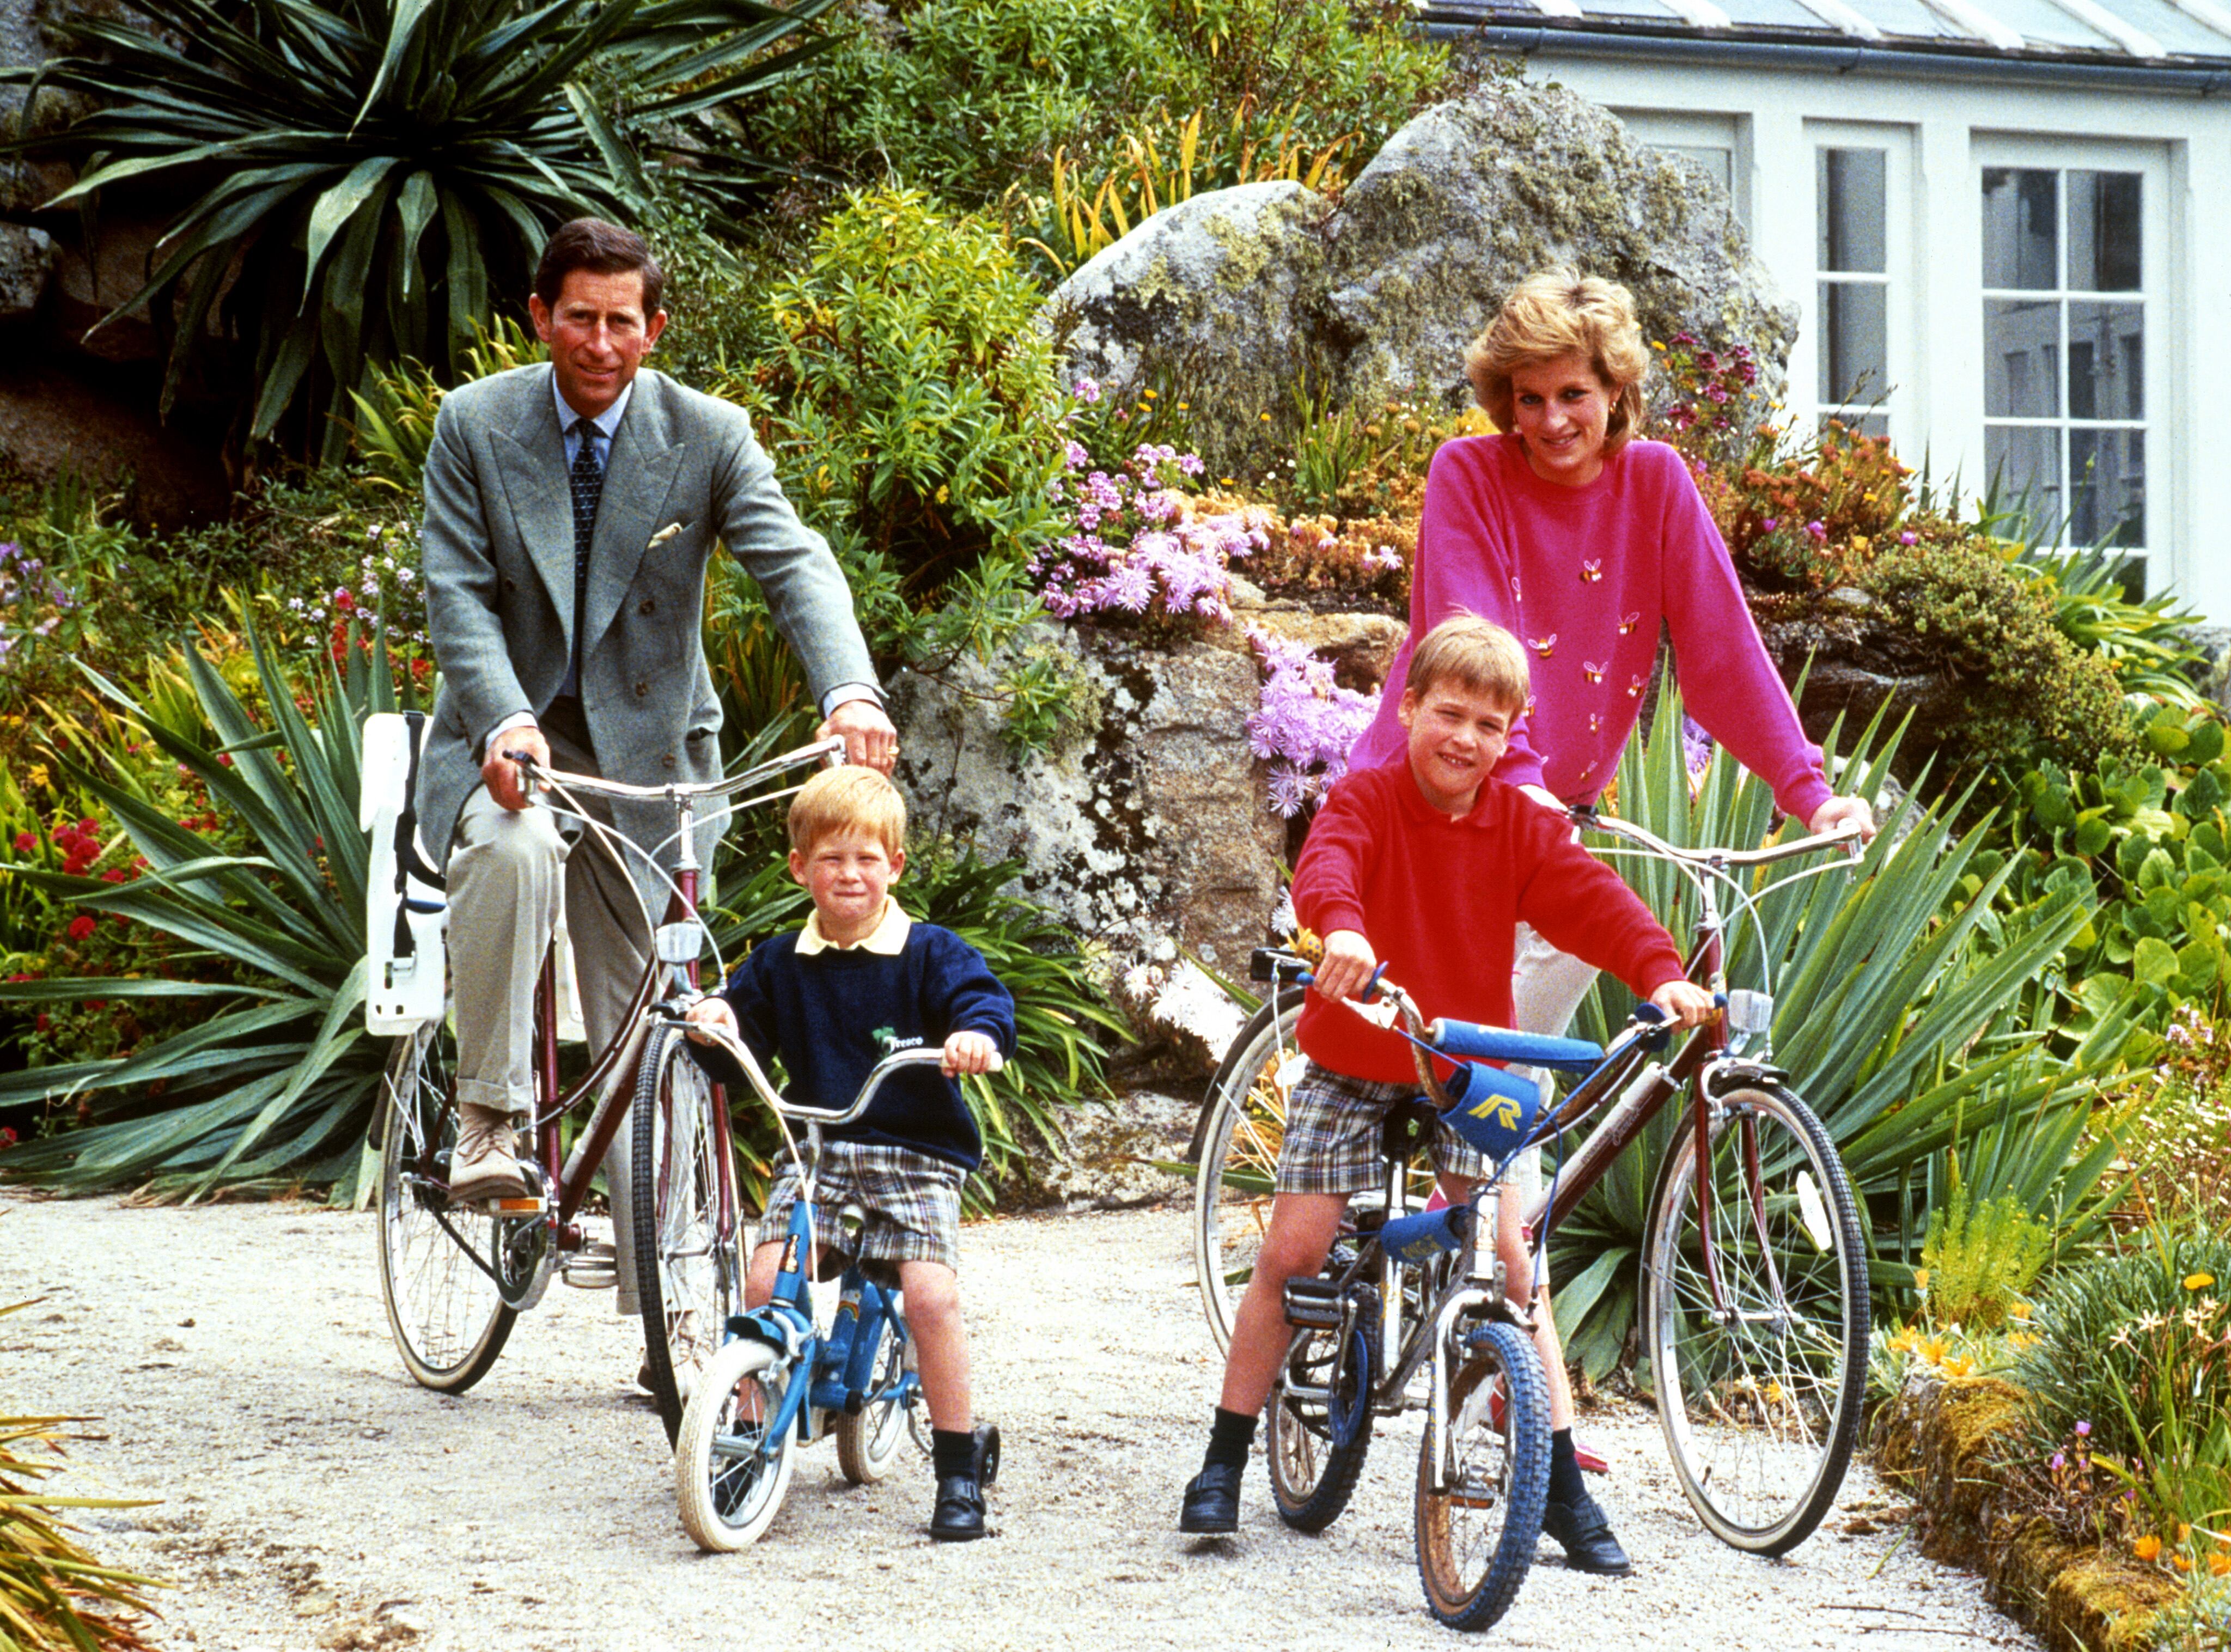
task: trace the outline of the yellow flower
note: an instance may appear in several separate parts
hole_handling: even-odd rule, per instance
[[[2008,1312],[2013,1318],[2026,1321],[2030,1318],[2032,1312],[2031,1305],[2025,1301],[2018,1300],[2009,1303]]]
[[[1964,1377],[1973,1370],[1973,1360],[1966,1357],[1951,1357],[1943,1360],[1943,1368],[1947,1374],[1953,1377]]]
[[[2180,1545],[2189,1544],[2192,1529],[2188,1523],[2180,1522],[2177,1528],[2177,1541]]]
[[[2212,1577],[2221,1578],[2231,1573],[2231,1554],[2219,1550],[2209,1553],[2206,1558],[2209,1573]]]
[[[2201,1271],[2187,1276],[2183,1281],[2184,1289],[2195,1292],[2208,1288],[2215,1283],[2215,1276]]]
[[[44,788],[49,785],[48,773],[46,764],[35,762],[27,772],[27,778],[34,787]]]
[[[1148,399],[1154,399],[1157,393],[1152,387],[1142,390],[1141,393],[1143,397]]]
[[[2192,1563],[2189,1558],[2182,1554],[2178,1554],[2172,1557],[2172,1563],[2176,1571],[2181,1573],[2186,1573],[2191,1570]]]
[[[2159,1555],[2163,1545],[2159,1536],[2149,1533],[2137,1539],[2133,1546],[2137,1558],[2144,1562],[2150,1562]]]
[[[1930,1280],[1930,1270],[1924,1267],[1913,1269],[1914,1283],[1916,1289],[1924,1292],[1927,1290]]]
[[[1942,1338],[1930,1338],[1922,1342],[1919,1351],[1922,1357],[1931,1365],[1942,1364],[1947,1351],[1947,1344]]]

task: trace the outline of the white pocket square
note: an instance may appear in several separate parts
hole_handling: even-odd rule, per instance
[[[646,550],[654,550],[676,535],[682,531],[683,524],[679,522],[675,522],[658,530],[647,543]]]

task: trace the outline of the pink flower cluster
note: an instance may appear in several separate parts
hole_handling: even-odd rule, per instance
[[[1348,753],[1376,714],[1380,696],[1338,686],[1332,664],[1318,658],[1300,644],[1251,626],[1246,632],[1265,672],[1258,710],[1248,716],[1245,726],[1252,751],[1271,764],[1268,783],[1271,807],[1284,818],[1292,818],[1347,772]]]
[[[1088,469],[1091,459],[1083,445],[1073,441],[1066,447],[1070,477],[1057,487],[1059,497],[1074,501],[1074,530],[1034,558],[1030,568],[1048,612],[1063,619],[1093,613],[1118,613],[1170,619],[1191,616],[1225,625],[1231,620],[1229,563],[1263,548],[1268,539],[1258,521],[1238,513],[1196,518],[1176,488],[1179,479],[1200,476],[1202,461],[1165,444],[1141,444],[1117,474]]]

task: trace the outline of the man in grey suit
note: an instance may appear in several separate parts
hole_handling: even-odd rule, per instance
[[[455,984],[460,1138],[451,1163],[451,1194],[469,1200],[523,1191],[512,1121],[530,1106],[532,991],[563,903],[591,1044],[600,1046],[621,1024],[640,974],[666,899],[658,879],[563,830],[579,824],[528,802],[510,751],[555,767],[647,787],[718,778],[721,714],[699,635],[708,560],[721,544],[758,580],[825,719],[821,732],[845,737],[848,758],[889,772],[896,746],[842,572],[823,539],[798,521],[742,411],[641,366],[669,318],[660,306],[663,276],[643,241],[619,227],[585,218],[562,226],[544,250],[528,310],[552,360],[464,385],[443,398],[425,469],[423,549],[430,637],[443,677],[421,767],[417,807],[430,843],[448,845],[450,972]],[[672,832],[665,804],[586,808],[646,848]],[[624,1147],[615,1146],[616,1227],[626,1245]],[[724,821],[700,825],[697,857],[708,866]],[[619,1257],[621,1312],[632,1312],[633,1272]]]

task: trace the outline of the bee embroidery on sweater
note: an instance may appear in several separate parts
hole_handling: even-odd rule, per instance
[[[1620,634],[1624,635],[1631,634],[1635,628],[1641,616],[1639,611],[1625,613],[1620,619],[1618,628]]]
[[[1591,733],[1600,732],[1601,728],[1601,714],[1595,712],[1591,712],[1589,717],[1589,729]]]
[[[1607,664],[1584,661],[1583,665],[1584,678],[1588,682],[1593,683],[1600,683],[1603,680]]]
[[[1547,637],[1529,639],[1529,645],[1541,658],[1549,658],[1553,654],[1558,634],[1553,632]]]
[[[1514,603],[1523,602],[1521,582],[1518,574],[1514,573],[1510,576],[1510,589]]]
[[[1645,686],[1645,679],[1639,675],[1631,678],[1626,691],[1630,698],[1639,698],[1642,693]]]
[[[1599,582],[1602,578],[1601,563],[1600,559],[1583,560],[1581,566],[1580,576],[1583,583]]]

